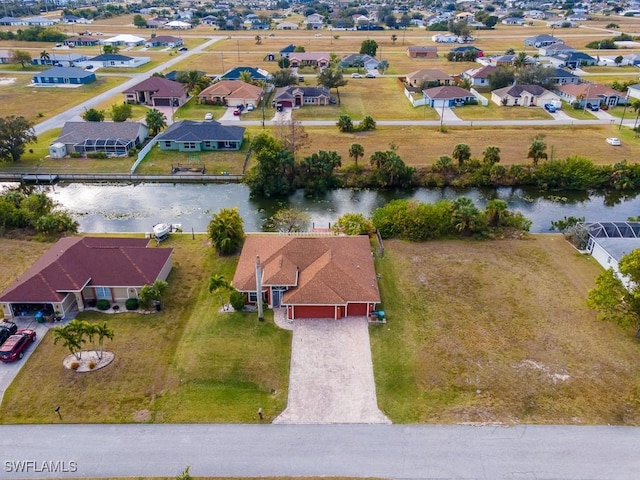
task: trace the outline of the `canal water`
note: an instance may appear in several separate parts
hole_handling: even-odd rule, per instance
[[[470,197],[479,208],[483,208],[490,199],[499,198],[508,202],[510,209],[521,212],[533,222],[531,231],[537,233],[549,231],[552,221],[568,216],[585,217],[587,221],[624,221],[630,216],[640,215],[640,197],[636,194],[621,198],[615,194],[560,192],[543,192],[533,189],[510,188],[482,189],[423,188],[408,190],[383,191],[338,189],[318,198],[307,198],[300,190],[284,200],[252,199],[246,186],[242,184],[86,184],[75,183],[46,187],[51,197],[74,216],[80,225],[80,231],[89,233],[112,232],[149,232],[155,223],[181,223],[184,231],[205,232],[212,214],[221,208],[237,206],[244,220],[245,231],[260,231],[266,219],[279,209],[288,206],[308,211],[316,227],[326,227],[344,213],[356,212],[368,215],[375,209],[396,198],[414,199],[425,203],[465,196]]]

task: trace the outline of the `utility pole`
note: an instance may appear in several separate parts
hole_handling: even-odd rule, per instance
[[[258,321],[264,321],[263,309],[262,298],[262,270],[259,256],[256,256],[256,266],[255,270],[256,280],[256,300],[258,312]]]

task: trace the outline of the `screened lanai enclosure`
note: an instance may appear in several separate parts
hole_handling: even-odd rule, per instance
[[[79,153],[85,155],[89,153],[102,152],[109,156],[122,156],[127,155],[130,150],[136,147],[136,143],[132,140],[123,138],[108,138],[106,139],[87,139],[83,142],[75,145],[75,150]]]
[[[640,222],[591,222],[593,223],[585,222],[587,223],[582,223],[587,229],[591,237],[596,238],[640,238]]]

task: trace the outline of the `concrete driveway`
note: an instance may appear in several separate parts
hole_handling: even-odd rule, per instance
[[[326,319],[303,319],[294,321],[290,373],[288,402],[286,410],[275,419],[273,423],[290,424],[327,424],[350,423],[389,424],[390,420],[378,409],[377,403],[369,338],[369,327],[366,317],[348,317],[340,320]]]
[[[292,108],[283,108],[283,112],[278,112],[276,109],[274,116],[271,121],[276,123],[281,122],[286,122],[291,121],[292,117]]]

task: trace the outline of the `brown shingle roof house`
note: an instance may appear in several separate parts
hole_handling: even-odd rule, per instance
[[[134,238],[67,237],[60,240],[37,260],[16,282],[0,294],[0,304],[5,317],[35,316],[37,312],[49,313],[58,312],[63,318],[71,312],[84,310],[85,306],[95,300],[105,298],[112,303],[123,302],[130,298],[137,298],[141,286],[167,279],[172,267],[172,248],[146,248],[150,240]]]
[[[256,264],[259,257],[263,300],[272,308],[286,307],[288,319],[303,318],[331,318],[338,319],[348,316],[365,316],[371,313],[380,299],[368,236],[299,236],[277,235],[247,235],[232,283],[235,288],[246,294],[248,303],[256,303]]]
[[[152,106],[170,106],[179,107],[188,101],[189,97],[185,85],[179,82],[160,77],[154,77],[152,76],[130,88],[124,91],[125,99],[125,103],[137,103]]]

